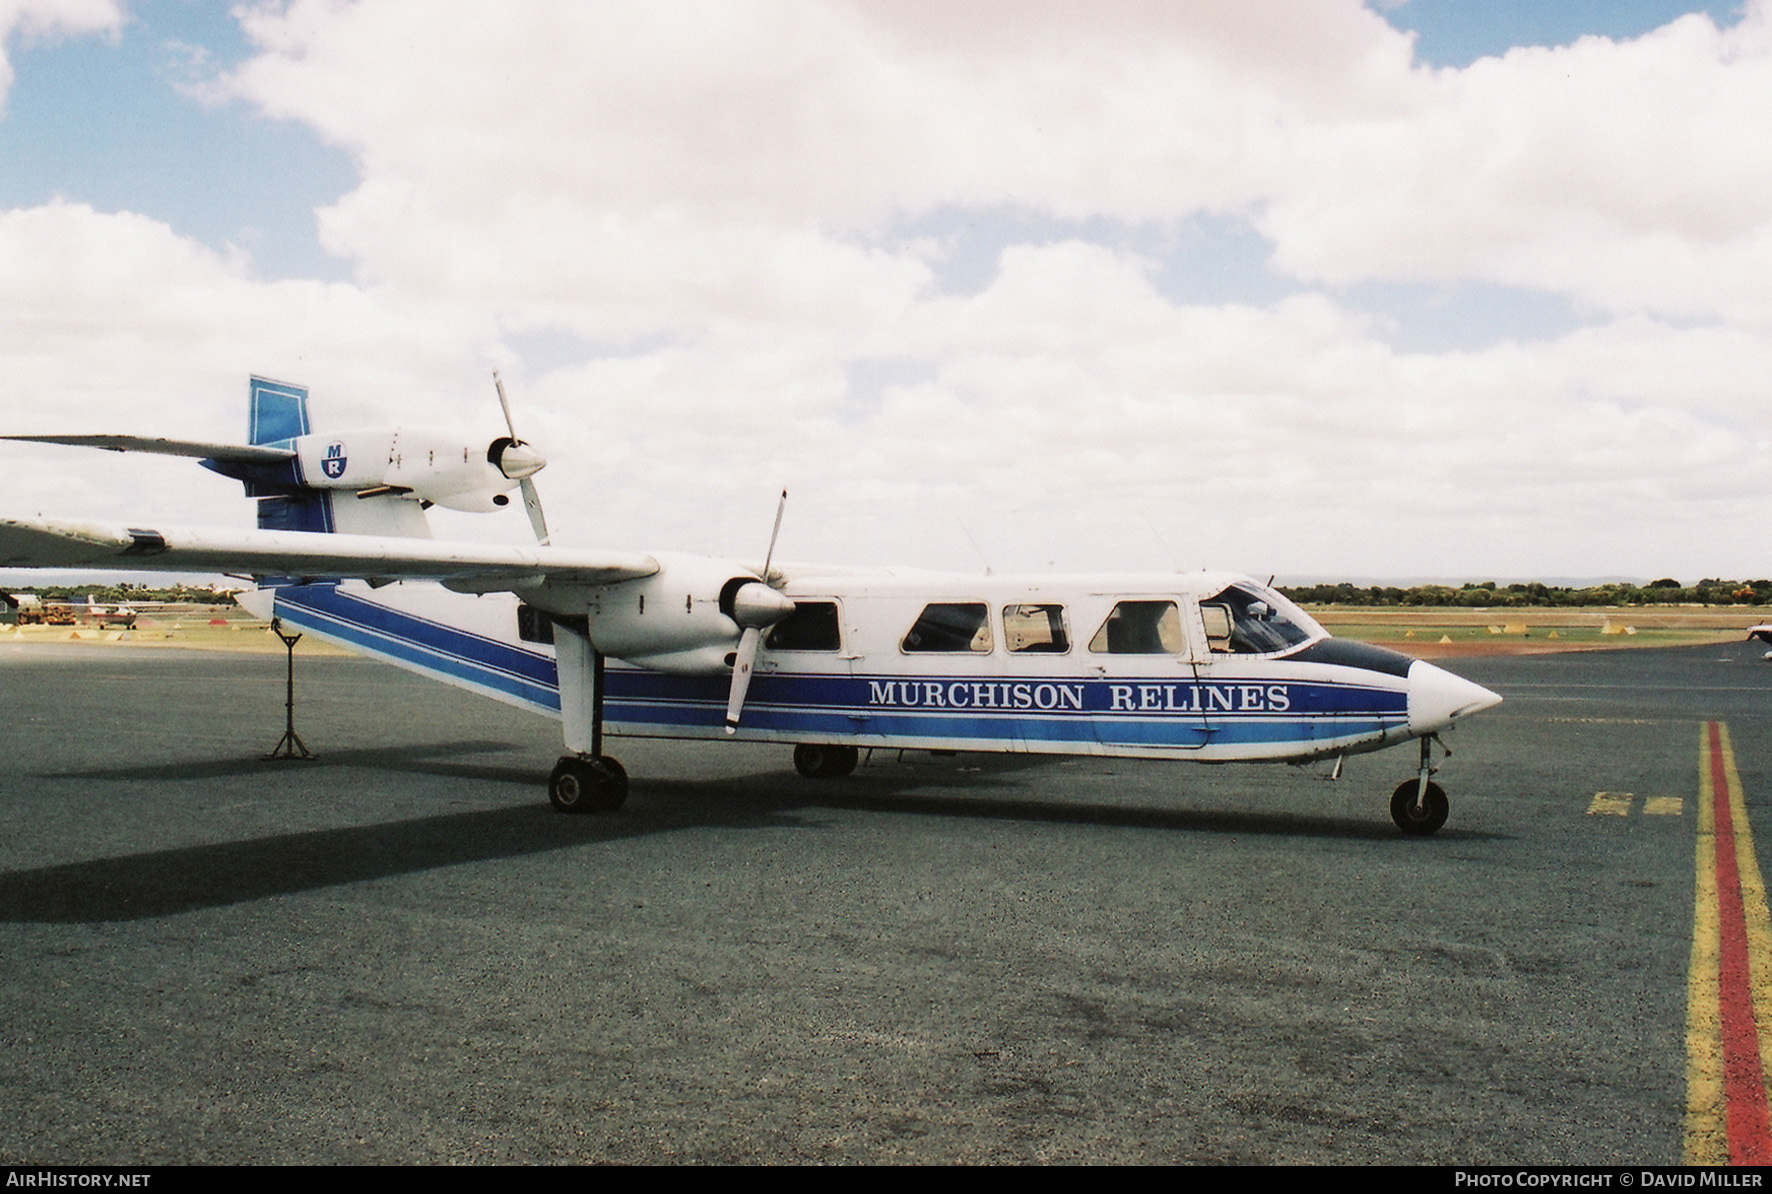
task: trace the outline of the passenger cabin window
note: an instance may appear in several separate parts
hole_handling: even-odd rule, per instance
[[[951,653],[964,652],[987,653],[992,650],[992,639],[987,606],[982,603],[932,603],[926,607],[901,644],[901,650],[908,653]]]
[[[1202,600],[1200,607],[1211,652],[1234,654],[1271,654],[1305,643],[1319,632],[1302,613],[1293,609],[1275,594],[1263,594],[1243,585],[1232,585],[1215,596]]]
[[[1065,653],[1070,649],[1063,605],[1053,604],[1024,604],[1007,606],[1003,610],[1003,623],[1007,650],[1012,653]]]
[[[1180,655],[1186,649],[1176,602],[1160,600],[1129,600],[1119,602],[1090,642],[1089,651],[1100,654],[1144,655],[1163,654]]]
[[[840,621],[837,604],[831,601],[801,601],[796,601],[793,612],[771,629],[766,639],[767,648],[780,651],[838,651],[841,647]]]

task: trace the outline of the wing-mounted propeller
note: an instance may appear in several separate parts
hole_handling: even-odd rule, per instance
[[[771,565],[787,497],[785,489],[781,495],[760,580],[749,580],[729,586],[729,592],[722,595],[722,605],[729,605],[728,614],[741,628],[742,632],[733,661],[733,670],[725,721],[726,734],[731,735],[736,731],[764,633],[794,612],[795,603],[771,586]]]
[[[488,461],[495,465],[507,478],[519,481],[526,511],[539,544],[548,545],[550,539],[538,492],[532,479],[534,474],[546,465],[546,458],[532,446],[518,437],[503,382],[498,372],[494,371],[495,386],[509,433],[509,437],[494,440],[488,450]]]

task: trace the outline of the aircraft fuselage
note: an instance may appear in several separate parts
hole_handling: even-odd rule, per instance
[[[736,737],[747,740],[870,747],[1084,754],[1222,761],[1297,760],[1374,750],[1443,730],[1500,698],[1433,665],[1376,647],[1335,639],[1278,593],[1247,578],[1221,573],[1014,577],[822,573],[797,568],[782,588],[796,612],[766,638]],[[448,682],[558,717],[561,705],[549,617],[505,595],[463,596],[426,583],[370,587],[349,582],[262,589],[246,601],[285,623]],[[722,739],[731,665],[711,651],[691,670],[665,671],[611,659],[604,676],[601,731],[613,735]],[[654,593],[654,617],[694,615],[694,593],[670,604]],[[629,585],[613,584],[588,604],[608,618]],[[585,623],[592,645],[599,643],[599,618]]]

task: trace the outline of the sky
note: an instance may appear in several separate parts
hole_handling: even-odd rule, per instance
[[[119,433],[239,441],[251,373],[309,385],[320,426],[445,425],[479,442],[501,432],[492,370],[505,376],[520,432],[551,460],[537,479],[557,544],[761,557],[782,488],[790,490],[778,559],[978,571],[1233,569],[1266,578],[1760,578],[1772,567],[1772,2],[1396,0],[639,0],[398,0],[220,4],[193,0],[0,0],[0,434]],[[250,527],[240,487],[181,460],[0,443],[0,514]],[[511,513],[436,519],[439,535],[521,543],[528,524]]]

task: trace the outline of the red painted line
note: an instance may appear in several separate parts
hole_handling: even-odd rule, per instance
[[[1728,1146],[1732,1165],[1764,1165],[1772,1163],[1772,1111],[1768,1104],[1753,998],[1746,919],[1737,861],[1729,782],[1718,723],[1708,725],[1709,763],[1712,779],[1719,928],[1720,975],[1719,996]]]

